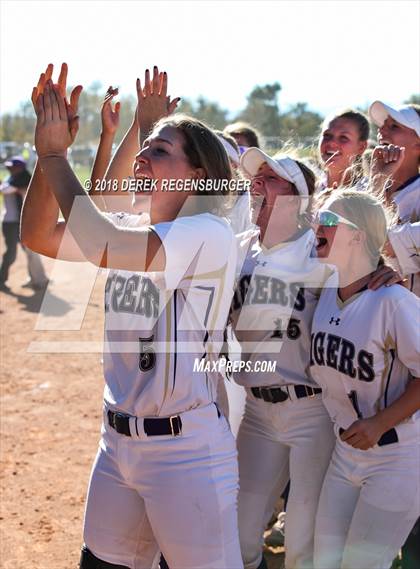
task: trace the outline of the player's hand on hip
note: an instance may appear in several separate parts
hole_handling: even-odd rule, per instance
[[[37,120],[35,132],[35,146],[39,157],[42,158],[50,156],[66,156],[67,148],[72,144],[72,138],[66,104],[64,97],[60,93],[58,87],[53,85],[50,79],[45,86],[43,94],[39,95],[36,102],[36,109]]]
[[[70,100],[66,98],[67,83],[68,67],[66,63],[62,63],[59,77],[55,86],[65,101],[71,137],[73,143],[77,134],[79,126],[78,105],[79,99],[83,88],[80,84],[73,88],[70,95]],[[37,84],[32,91],[31,99],[36,113],[37,109],[36,106],[39,96],[43,94],[49,81],[52,81],[52,76],[54,68],[52,63],[47,66],[47,67],[45,72],[41,73]]]
[[[174,112],[178,103],[180,98],[171,99],[167,94],[168,78],[166,72],[159,72],[158,67],[154,66],[152,79],[148,68],[145,72],[144,86],[142,87],[139,77],[136,82],[136,87],[138,100],[137,115],[140,130],[147,134],[158,120],[169,115]]]
[[[377,416],[375,416],[365,419],[360,419],[356,421],[340,435],[341,440],[353,447],[362,450],[367,450],[377,444],[384,431],[383,427]]]

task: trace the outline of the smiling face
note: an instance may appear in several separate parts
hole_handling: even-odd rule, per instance
[[[362,155],[367,146],[367,142],[360,140],[360,132],[358,126],[355,121],[344,118],[336,118],[329,122],[323,129],[319,143],[319,151],[324,166],[327,170],[332,169],[343,172],[352,165],[357,155]]]
[[[299,199],[297,195],[297,191],[292,183],[282,178],[271,169],[267,163],[263,163],[258,170],[257,175],[253,177],[250,191],[251,199],[251,214],[253,222],[261,228],[266,227],[272,215],[276,216],[272,219],[279,222],[286,217],[289,218],[297,219],[299,208]]]
[[[378,130],[378,142],[382,145],[387,145],[391,144],[405,147],[405,154],[410,156],[414,154],[420,157],[420,138],[415,131],[399,123],[390,116],[388,116],[383,125]]]
[[[350,258],[351,255],[360,244],[360,231],[340,221],[335,227],[331,226],[327,226],[315,223],[315,229],[317,241],[316,248],[317,256],[321,262],[329,263],[339,267],[345,266]],[[328,209],[335,212],[344,217],[346,217],[344,212],[340,205],[333,202],[328,207]]]
[[[171,179],[182,180],[191,179],[201,175],[200,169],[196,169],[192,167],[184,150],[185,139],[183,134],[173,126],[162,126],[153,132],[145,141],[141,150],[136,156],[134,167],[134,176],[137,181],[144,181],[146,192],[138,191],[135,195],[135,205],[143,202],[145,193],[151,195],[154,204],[165,203],[168,207],[172,201],[183,202],[186,198],[187,192],[161,192],[162,181]],[[150,194],[152,180],[156,183],[156,190]]]

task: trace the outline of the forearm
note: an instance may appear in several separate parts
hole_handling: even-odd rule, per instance
[[[99,210],[83,189],[65,157],[53,156],[39,159],[40,165],[43,173],[56,198],[67,224],[67,228],[73,236],[86,258],[95,264],[99,264],[108,242],[112,239],[113,225]]]
[[[117,149],[107,171],[105,176],[107,180],[118,180],[119,189],[121,190],[122,181],[133,175],[133,164],[136,155],[139,149],[138,138],[138,127],[135,119]]]
[[[56,227],[59,215],[59,208],[58,203],[50,189],[46,180],[42,173],[40,165],[38,161],[29,184],[24,201],[21,216],[21,241],[31,249],[42,252],[43,244],[47,243],[51,237]]]
[[[420,409],[420,378],[413,378],[408,385],[404,394],[388,407],[377,413],[376,418],[380,421],[384,433],[411,416]]]
[[[106,193],[107,189],[105,187],[101,187],[101,181],[104,180],[107,169],[108,169],[111,158],[113,141],[114,141],[114,135],[109,133],[102,133],[93,166],[91,176],[91,187],[89,191],[90,196],[99,209],[103,210],[107,210],[106,199]]]

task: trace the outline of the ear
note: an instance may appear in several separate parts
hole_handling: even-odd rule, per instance
[[[203,179],[205,178],[207,174],[204,168],[195,168],[193,171],[192,179]]]
[[[368,144],[368,142],[366,141],[360,141],[359,143],[359,147],[358,154],[361,155],[366,151]]]
[[[365,243],[366,241],[366,235],[364,231],[360,230],[355,230],[354,233],[355,233],[352,240],[355,244],[360,245]]]

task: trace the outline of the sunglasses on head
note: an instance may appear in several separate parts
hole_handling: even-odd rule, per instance
[[[320,210],[316,216],[315,223],[327,227],[337,227],[339,223],[347,225],[355,229],[359,229],[359,227],[355,224],[344,217],[332,211],[328,210]]]

